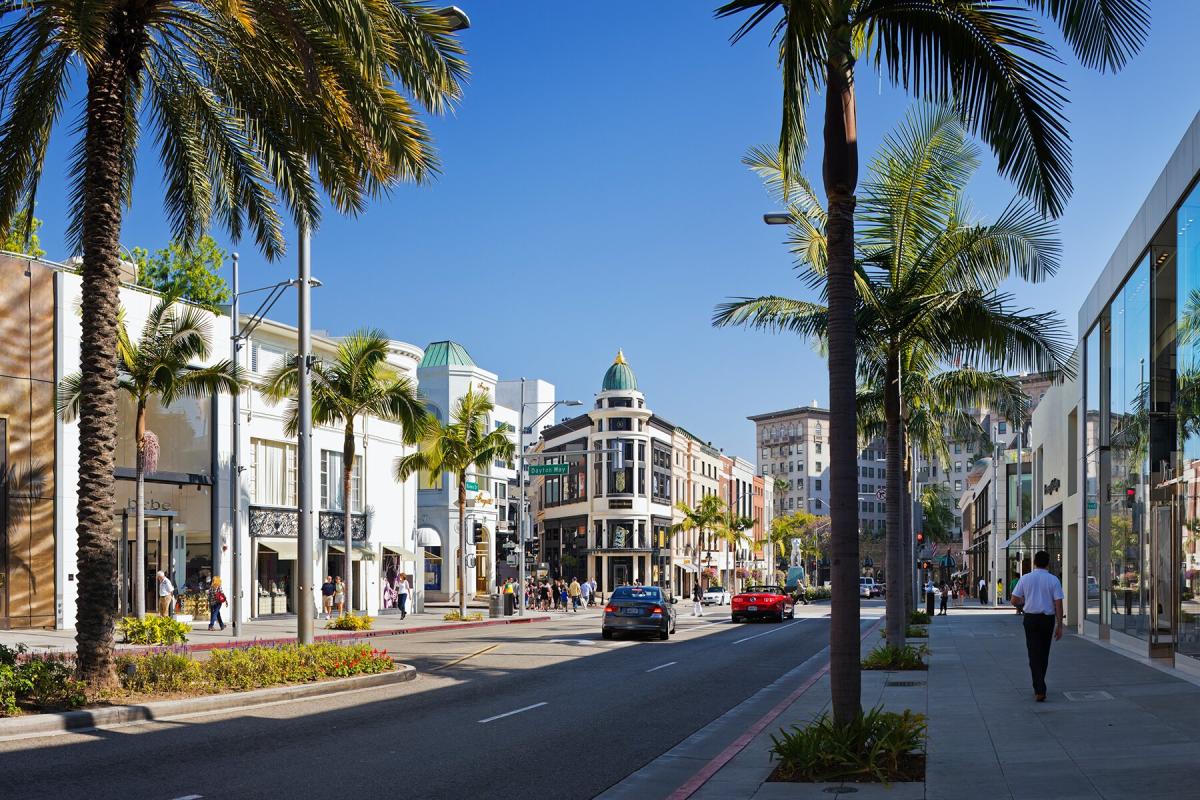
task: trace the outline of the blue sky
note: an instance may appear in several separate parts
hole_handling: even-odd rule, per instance
[[[450,337],[464,344],[479,364],[506,377],[539,377],[557,384],[559,397],[590,401],[618,347],[623,348],[651,408],[730,452],[753,459],[752,414],[827,399],[827,367],[808,345],[793,338],[709,327],[713,305],[732,295],[801,294],[779,229],[763,226],[761,214],[774,208],[757,180],[739,162],[747,147],[776,140],[779,116],[779,79],[765,34],[730,47],[731,22],[712,19],[711,3],[677,0],[577,3],[522,0],[459,0],[474,22],[463,36],[473,74],[459,109],[432,124],[445,169],[436,183],[399,188],[357,219],[328,216],[313,240],[314,273],[325,283],[314,295],[314,326],[338,334],[366,324],[418,345]],[[1148,45],[1130,66],[1115,76],[1082,70],[1067,56],[1075,194],[1060,224],[1065,268],[1044,285],[1012,287],[1023,303],[1038,309],[1058,309],[1074,332],[1077,308],[1200,105],[1200,83],[1189,57],[1200,22],[1200,2],[1157,0]],[[153,144],[147,141],[121,243],[158,249],[169,240]],[[858,75],[861,152],[865,166],[880,139],[903,115],[910,98],[864,69]],[[65,126],[52,145],[38,209],[48,258],[67,258],[64,172],[71,134]],[[989,155],[971,187],[971,199],[982,214],[998,213],[1014,190],[995,176]],[[271,264],[242,242],[243,286],[271,283],[294,271],[294,254]],[[293,321],[293,299],[289,295],[272,316]],[[809,175],[819,177],[818,154],[810,158]]]

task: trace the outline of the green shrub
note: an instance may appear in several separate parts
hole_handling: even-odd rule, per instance
[[[923,659],[929,652],[928,647],[923,644],[918,646],[906,645],[902,647],[896,647],[885,645],[876,648],[862,660],[862,668],[869,670],[924,670],[929,668]]]
[[[82,706],[86,700],[83,683],[74,679],[72,663],[52,658],[32,657],[19,661],[19,657],[28,652],[24,644],[13,648],[0,645],[0,717],[20,714],[22,705],[40,708],[76,708]]]
[[[186,655],[175,653],[157,653],[118,657],[119,676],[123,688],[132,693],[213,693],[227,691],[243,691],[283,684],[312,682],[323,679],[384,672],[394,669],[394,663],[387,653],[362,644],[352,645],[320,643],[309,645],[291,645],[212,650],[205,661],[197,661]]]
[[[482,621],[484,617],[481,612],[475,612],[469,613],[464,616],[457,611],[453,611],[444,615],[443,618],[446,621]]]
[[[906,627],[905,634],[906,638],[928,638],[928,629],[918,625],[908,625]],[[886,639],[886,630],[882,629],[880,631],[880,636]]]
[[[906,761],[922,749],[926,731],[926,717],[908,710],[901,713],[887,712],[877,707],[844,726],[837,725],[829,715],[823,715],[804,728],[795,725],[790,732],[781,730],[778,736],[772,734],[771,758],[780,762],[776,775],[785,780],[827,782],[847,780],[887,781],[917,777],[906,773]]]
[[[931,619],[930,615],[922,611],[914,611],[910,614],[909,623],[915,625],[925,625],[930,624]]]
[[[175,620],[170,617],[149,615],[144,618],[126,617],[117,623],[117,630],[122,634],[124,642],[133,644],[154,645],[172,645],[186,642],[191,631],[190,625]]]
[[[372,617],[364,615],[360,616],[349,614],[344,614],[327,622],[325,629],[357,631],[360,630],[370,630],[374,621]]]

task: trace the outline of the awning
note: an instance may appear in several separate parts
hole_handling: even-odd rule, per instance
[[[677,567],[688,573],[694,573],[698,572],[698,568],[694,564],[684,563],[681,562],[674,565]]]
[[[369,547],[362,547],[354,546],[352,554],[352,560],[362,560],[364,551],[365,553],[373,550]],[[330,545],[329,550],[330,553],[342,555],[344,552],[344,545]]]
[[[293,539],[267,539],[259,538],[258,543],[261,548],[270,550],[277,554],[280,560],[289,560],[293,561],[297,559],[297,541]]]
[[[414,538],[416,547],[432,547],[441,546],[442,542],[440,534],[437,530],[429,527],[420,527],[416,530]]]
[[[1039,526],[1048,516],[1061,509],[1062,503],[1059,502],[1045,509],[1007,540],[1006,540],[1001,549],[1006,549],[1035,527]]]

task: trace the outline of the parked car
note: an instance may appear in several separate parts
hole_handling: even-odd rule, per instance
[[[706,588],[703,594],[702,603],[705,605],[725,605],[730,603],[731,597],[729,593],[723,587],[713,585]]]
[[[875,578],[864,576],[860,578],[860,597],[866,598],[879,597],[882,593],[882,587],[876,582]]]
[[[652,586],[625,586],[614,589],[605,607],[602,625],[602,638],[611,640],[616,632],[645,632],[656,633],[661,640],[665,640],[675,632],[677,615],[673,599],[669,601],[661,588]]]
[[[786,618],[794,618],[794,604],[790,595],[779,585],[753,585],[733,597],[731,603],[731,621],[735,623],[753,619],[772,619],[780,623]]]

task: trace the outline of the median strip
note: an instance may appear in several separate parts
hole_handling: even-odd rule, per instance
[[[525,707],[477,721],[481,724],[487,723],[518,714],[547,705],[547,702],[540,702]]]

